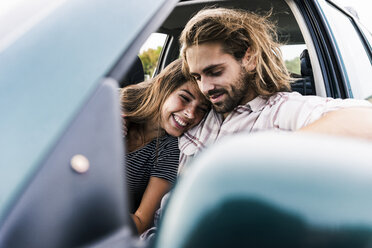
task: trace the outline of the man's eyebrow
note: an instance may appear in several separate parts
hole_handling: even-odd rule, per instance
[[[194,100],[195,98],[195,97],[189,90],[185,89],[181,89],[181,91],[183,91],[187,93],[189,96],[190,94],[190,98],[191,96]]]
[[[221,64],[216,64],[210,65],[203,69],[202,72],[205,73],[206,73],[211,70],[219,66],[223,65],[223,63],[219,63]]]
[[[224,64],[225,63],[222,63],[218,64],[213,64],[208,66],[201,71],[204,73],[206,73],[211,70],[215,68]],[[198,76],[201,74],[194,72],[190,72],[190,75],[194,76]]]

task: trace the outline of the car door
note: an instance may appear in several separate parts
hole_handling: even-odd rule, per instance
[[[333,1],[321,0],[312,1],[308,0],[302,1],[295,1],[306,23],[312,38],[315,47],[323,78],[327,96],[338,98],[353,98],[364,99],[372,94],[372,84],[368,82],[372,75],[371,57],[371,47],[366,36],[371,34],[361,31],[361,26],[357,19],[344,9],[334,3]]]
[[[0,16],[0,112],[1,116],[0,127],[0,247],[73,247],[77,246],[114,247],[132,247],[136,241],[128,213],[123,166],[125,157],[121,129],[121,121],[117,88],[117,79],[127,71],[141,44],[174,6],[175,1],[158,0],[154,1],[145,0],[127,1],[114,0],[72,1],[50,1],[38,0],[34,1],[19,1],[12,10]]]
[[[370,32],[363,32],[362,27],[357,18],[350,13],[336,5],[330,1],[319,1],[319,5],[321,8],[327,24],[330,36],[332,38],[339,61],[341,70],[344,75],[344,84],[349,96],[355,98],[364,99],[372,95],[372,82],[369,81],[372,76],[372,53],[371,46],[368,42],[367,36],[371,36]]]

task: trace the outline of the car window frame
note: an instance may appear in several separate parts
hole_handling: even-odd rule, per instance
[[[124,78],[131,65],[135,59],[139,52],[141,47],[152,33],[156,32],[157,29],[174,8],[178,2],[178,0],[165,0],[162,5],[155,13],[155,14],[139,33],[139,34],[121,55],[110,70],[106,75],[106,77],[111,78],[119,82]]]
[[[367,89],[372,94],[372,86],[364,86],[364,80],[370,78],[366,75],[372,75],[372,59],[370,47],[366,38],[362,33],[356,21],[356,18],[346,10],[342,8],[332,1],[328,0],[321,0],[317,2],[321,7],[325,17],[326,24],[329,28],[329,33],[330,37],[333,41],[336,55],[339,61],[339,66],[341,67],[341,71],[344,76],[343,78],[346,92],[348,97],[361,99],[366,96],[362,92]],[[359,59],[363,59],[370,62],[370,66],[366,65],[363,70],[362,70],[357,67],[352,68],[358,61],[351,55],[350,50],[346,44],[352,43],[354,48],[353,51],[361,53],[358,57]],[[352,39],[348,38],[347,43],[342,31],[338,30],[339,23],[334,21],[337,18],[343,18],[338,21],[345,21],[345,25],[348,25],[344,29],[349,28],[348,37],[352,37]],[[351,60],[355,62],[350,62]]]
[[[325,96],[336,98],[349,98],[350,96],[347,87],[344,73],[340,64],[341,62],[336,50],[334,41],[332,38],[330,30],[327,24],[326,19],[319,2],[324,0],[315,1],[309,0],[305,0],[301,1],[295,1],[295,4],[304,20],[307,29],[311,38],[311,42],[314,46],[314,54],[310,53],[310,57],[316,55],[320,68],[320,73],[322,74],[325,91]]]

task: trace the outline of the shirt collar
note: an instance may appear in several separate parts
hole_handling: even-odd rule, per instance
[[[239,110],[245,109],[249,109],[253,112],[257,112],[262,111],[262,110],[266,105],[268,100],[262,97],[262,96],[258,96],[256,97],[250,101],[243,105],[239,105],[232,111],[235,112],[240,112]]]
[[[257,97],[247,103],[246,105],[250,106],[252,112],[258,112],[263,110],[263,109],[266,105],[268,100],[264,98],[261,96],[257,96]]]

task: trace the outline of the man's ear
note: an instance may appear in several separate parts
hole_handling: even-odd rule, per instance
[[[253,54],[250,47],[249,47],[246,52],[242,60],[242,63],[245,68],[248,72],[252,71],[256,68],[257,62],[256,63],[256,58]]]

